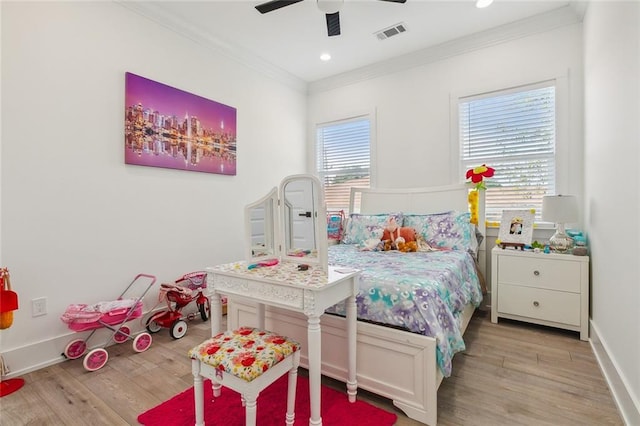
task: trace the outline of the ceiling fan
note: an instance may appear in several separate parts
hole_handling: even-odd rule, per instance
[[[344,0],[316,0],[319,9],[325,13],[326,19],[328,36],[336,36],[341,34],[339,12]],[[272,0],[260,4],[254,7],[261,13],[264,14],[302,1],[304,0]],[[378,0],[383,1],[397,3],[406,3],[407,0]]]

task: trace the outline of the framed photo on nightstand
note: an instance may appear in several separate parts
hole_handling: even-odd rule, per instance
[[[509,243],[522,244],[531,245],[534,219],[534,212],[531,210],[503,210],[498,237],[502,243]]]

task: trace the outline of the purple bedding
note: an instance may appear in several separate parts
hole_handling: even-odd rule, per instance
[[[482,302],[482,293],[473,257],[465,251],[439,251],[404,253],[396,251],[360,251],[356,245],[340,244],[329,247],[329,264],[362,270],[356,302],[359,319],[385,324],[435,338],[437,342],[437,360],[444,377],[450,376],[453,354],[465,350],[465,345],[459,329],[460,314],[469,303],[477,307]],[[345,316],[343,303],[330,308],[327,312]]]

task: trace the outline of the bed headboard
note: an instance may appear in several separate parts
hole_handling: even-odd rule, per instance
[[[350,212],[368,214],[395,211],[402,211],[408,213],[423,214],[438,213],[451,210],[466,211],[468,207],[468,186],[462,184],[436,187],[416,188],[351,188],[350,207]],[[358,205],[359,200],[359,211],[353,211],[354,205]]]
[[[349,212],[370,214],[392,212],[400,212],[418,214],[427,214],[444,212],[453,210],[462,211],[469,211],[468,195],[471,187],[465,183],[445,186],[417,188],[351,188]],[[484,191],[479,191],[478,229],[485,237],[479,247],[478,258],[480,269],[486,277],[486,235]]]

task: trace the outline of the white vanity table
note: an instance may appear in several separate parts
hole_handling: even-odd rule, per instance
[[[257,303],[257,327],[265,328],[265,305],[281,308],[302,313],[307,317],[307,342],[310,396],[310,425],[322,425],[321,408],[321,317],[327,308],[345,300],[347,312],[347,339],[348,369],[347,392],[350,403],[355,401],[357,392],[356,367],[356,340],[357,316],[355,298],[357,292],[359,271],[342,268],[328,268],[327,263],[326,218],[320,182],[315,177],[308,175],[298,175],[283,179],[280,189],[281,200],[275,188],[265,197],[247,206],[245,210],[245,227],[248,240],[247,260],[214,266],[207,268],[211,305],[212,336],[221,332],[222,310],[220,296],[227,296],[231,302],[235,296]],[[306,198],[312,200],[312,214],[290,201],[306,190],[311,192]],[[278,264],[271,266],[249,267],[263,261],[277,258]],[[307,246],[294,246],[293,241],[303,241]],[[302,230],[308,217],[310,229]],[[294,187],[296,193],[289,197]],[[271,330],[285,334],[285,331]]]
[[[348,342],[349,378],[347,385],[347,391],[351,402],[355,402],[357,389],[356,374],[356,307],[355,300],[358,272],[353,270],[342,273],[331,267],[327,273],[317,266],[310,266],[307,271],[298,271],[298,263],[285,261],[275,266],[258,268],[249,270],[247,262],[243,261],[206,268],[209,275],[208,287],[213,290],[211,301],[211,317],[212,335],[221,332],[221,308],[220,297],[215,297],[217,293],[228,297],[239,296],[259,303],[258,328],[264,328],[264,304],[303,313],[308,317],[307,337],[311,410],[310,425],[322,425],[320,413],[321,371],[321,336],[320,317],[327,308],[343,300],[347,299]]]

